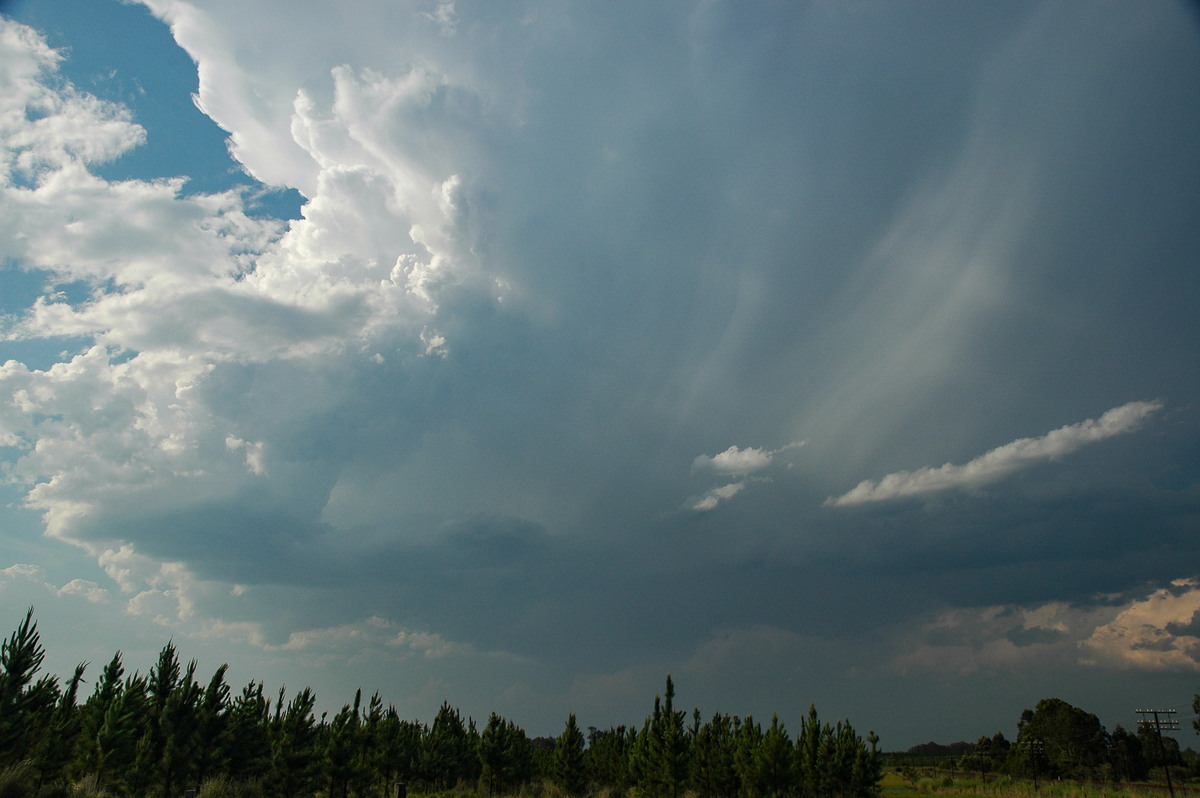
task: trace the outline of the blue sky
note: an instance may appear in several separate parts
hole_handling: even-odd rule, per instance
[[[1127,727],[1140,705],[1187,708],[1200,680],[1200,313],[1200,148],[1200,29],[1192,7],[1173,3],[594,3],[338,2],[26,1],[5,3],[0,56],[0,290],[1,606],[13,625],[35,604],[55,672],[121,651],[143,670],[168,638],[205,670],[229,661],[231,680],[313,688],[335,710],[360,687],[427,721],[445,699],[478,718],[494,710],[537,734],[556,734],[570,711],[593,727],[640,721],[669,670],[684,705],[798,722],[808,705],[879,733],[886,749],[1014,731],[1021,710],[1054,695]]]

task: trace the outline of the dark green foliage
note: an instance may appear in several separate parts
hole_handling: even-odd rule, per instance
[[[45,657],[31,606],[15,632],[0,645],[0,765],[14,765],[25,760],[44,744],[50,726],[52,709],[58,704],[59,694],[56,678],[48,676],[34,681]]]
[[[302,690],[284,707],[284,689],[280,690],[271,724],[271,746],[270,763],[267,779],[273,792],[286,798],[312,793],[320,764],[319,731],[314,721],[315,694],[307,687]]]
[[[1142,781],[1148,776],[1148,768],[1140,735],[1132,734],[1119,725],[1110,734],[1110,759],[1112,778],[1118,781]]]
[[[1027,709],[1022,713],[1018,726],[1018,747],[1025,746],[1022,755],[1029,765],[1043,768],[1041,775],[1060,777],[1077,777],[1090,776],[1107,760],[1108,746],[1107,734],[1096,716],[1056,698],[1040,700],[1033,711]],[[1040,750],[1033,743],[1040,743]]]
[[[270,702],[265,697],[262,683],[251,682],[244,687],[240,695],[233,701],[226,714],[225,733],[226,746],[223,750],[226,775],[235,782],[259,778],[267,771],[272,755]]]
[[[480,764],[480,782],[483,789],[488,795],[497,795],[511,792],[531,779],[533,771],[533,758],[529,740],[523,729],[515,724],[492,713],[486,726],[478,741],[478,756]]]
[[[282,689],[272,705],[259,682],[251,682],[233,697],[222,664],[205,684],[196,680],[196,662],[182,665],[173,642],[166,645],[147,674],[127,674],[119,651],[100,672],[90,696],[80,706],[79,691],[86,665],[80,665],[61,690],[57,677],[38,675],[44,657],[31,610],[0,651],[0,741],[0,798],[67,798],[68,794],[96,798],[168,798],[195,789],[201,798],[389,798],[394,784],[407,784],[411,792],[483,791],[492,796],[539,790],[535,779],[548,779],[565,795],[582,796],[605,790],[678,798],[689,790],[706,797],[870,795],[879,777],[875,737],[869,751],[847,723],[821,726],[813,709],[803,729],[814,729],[811,739],[792,740],[777,716],[765,731],[751,719],[718,714],[705,724],[696,710],[690,728],[675,705],[675,687],[670,677],[639,732],[624,726],[583,735],[573,714],[557,739],[530,739],[518,725],[493,713],[481,733],[450,704],[444,702],[430,726],[403,719],[375,693],[364,706],[361,691],[332,718],[315,716],[316,695],[307,687],[289,699]]]
[[[418,766],[418,775],[421,780],[435,789],[444,790],[454,787],[459,781],[474,781],[478,767],[478,761],[471,739],[471,733],[457,709],[444,702],[427,734],[423,738]]]
[[[693,716],[691,786],[703,798],[733,798],[737,795],[739,783],[738,773],[735,767],[734,748],[734,726],[731,717],[717,713],[708,723],[700,725],[700,715],[697,709]]]
[[[634,769],[640,789],[645,795],[675,798],[686,788],[687,778],[689,741],[684,729],[685,712],[674,710],[674,685],[669,674],[666,681],[665,698],[656,697],[652,714],[646,721],[634,747]]]
[[[570,713],[564,729],[556,741],[553,754],[553,780],[563,791],[572,796],[579,796],[585,792],[588,782],[583,734],[578,727],[575,714]]]
[[[794,780],[795,767],[793,746],[784,726],[779,721],[777,716],[773,716],[771,724],[763,735],[760,745],[754,755],[755,780],[760,790],[758,794],[775,798],[781,798],[789,792]]]
[[[633,745],[636,735],[634,731],[622,725],[605,731],[589,730],[589,744],[585,752],[585,761],[589,780],[595,785],[605,785],[622,792],[631,785],[630,762]]]

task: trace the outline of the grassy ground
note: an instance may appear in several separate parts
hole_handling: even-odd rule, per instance
[[[881,784],[884,798],[907,798],[911,796],[937,796],[944,798],[970,797],[1003,798],[1169,798],[1165,785],[1123,785],[1097,784],[1063,781],[1041,781],[1035,786],[1032,781],[1014,780],[1006,776],[992,775],[985,781],[976,776],[931,775],[918,773],[902,774],[896,771],[886,771]],[[1196,791],[1176,786],[1176,798],[1196,795]]]

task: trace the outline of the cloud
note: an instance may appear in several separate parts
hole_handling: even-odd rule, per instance
[[[1200,636],[1194,622],[1200,612],[1200,580],[1189,578],[1174,581],[1170,587],[1158,589],[1148,596],[1130,602],[1108,623],[1098,626],[1082,644],[1088,662],[1096,665],[1148,671],[1179,671],[1192,672],[1200,670]]]
[[[708,472],[720,475],[745,477],[771,467],[779,453],[804,446],[805,442],[797,441],[774,450],[751,447],[741,448],[735,445],[713,456],[699,455],[693,461],[692,468],[693,472]],[[694,511],[705,512],[714,509],[722,502],[730,499],[742,491],[748,484],[747,480],[741,480],[708,490],[702,497],[688,501],[687,505]],[[763,481],[764,477],[758,477],[755,481]]]
[[[690,504],[692,511],[705,512],[715,509],[720,502],[730,499],[742,491],[746,485],[745,481],[740,481],[712,489],[703,496]]]
[[[944,490],[976,488],[999,480],[1015,472],[1040,462],[1057,459],[1072,453],[1086,445],[1136,430],[1147,417],[1161,408],[1162,403],[1138,401],[1111,409],[1098,418],[1062,427],[1038,438],[1023,438],[992,450],[964,465],[953,464],[892,473],[877,481],[865,480],[842,496],[827,498],[826,506],[850,506],[873,502],[924,495]]]
[[[727,449],[713,456],[699,455],[693,463],[693,470],[710,470],[717,473],[731,475],[744,475],[758,471],[770,465],[775,452],[769,452],[759,448],[748,447],[741,449],[736,446],[731,446]]]
[[[884,518],[819,510],[876,464],[932,463],[931,447],[970,454],[1137,396],[1195,396],[1196,227],[1186,222],[1198,173],[1190,117],[1196,47],[1169,7],[1063,6],[864,8],[737,4],[480,4],[347,0],[336,15],[286,2],[147,0],[197,65],[199,105],[230,135],[230,150],[250,174],[304,192],[302,217],[287,222],[249,216],[241,193],[187,194],[181,177],[118,181],[122,156],[146,136],[135,115],[68,85],[60,56],[28,29],[12,28],[0,66],[18,88],[4,98],[0,248],[35,289],[3,319],[7,342],[67,351],[42,367],[18,354],[0,368],[0,434],[6,478],[50,534],[35,546],[90,556],[93,568],[55,602],[119,614],[121,629],[196,638],[300,682],[316,675],[338,701],[354,677],[413,696],[560,718],[578,674],[596,673],[593,708],[628,723],[604,687],[617,687],[627,710],[682,662],[720,696],[741,644],[772,663],[744,691],[788,679],[799,697],[837,683],[846,702],[871,703],[852,671],[866,662],[907,663],[908,673],[977,674],[1005,668],[1073,674],[1073,645],[1114,616],[1074,617],[1072,600],[1175,574],[1194,507],[1196,412],[1173,407],[1171,434],[1140,436],[1105,485],[1072,494],[1055,485],[1020,505],[987,495],[933,518],[906,507]],[[871,498],[979,484],[1102,438],[1125,422],[1112,416],[999,448],[970,464],[900,473],[859,487]],[[967,605],[960,621],[924,629],[928,609]],[[802,458],[771,447],[729,443],[809,440]],[[90,604],[90,581],[111,588],[108,604]]]

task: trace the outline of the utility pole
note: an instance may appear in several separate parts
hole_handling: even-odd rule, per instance
[[[1141,717],[1138,722],[1139,726],[1145,726],[1155,731],[1163,764],[1170,796],[1174,798],[1174,794],[1166,751],[1162,738],[1162,730],[1172,731],[1181,729],[1179,722],[1174,716],[1177,710],[1171,709],[1160,710],[1141,709],[1135,710]]]
[[[1023,751],[1028,762],[1032,764],[1034,780],[1035,792],[1039,790],[1038,783],[1039,767],[1044,754],[1044,745],[1040,739],[1030,739],[1018,742],[1018,748]]]

